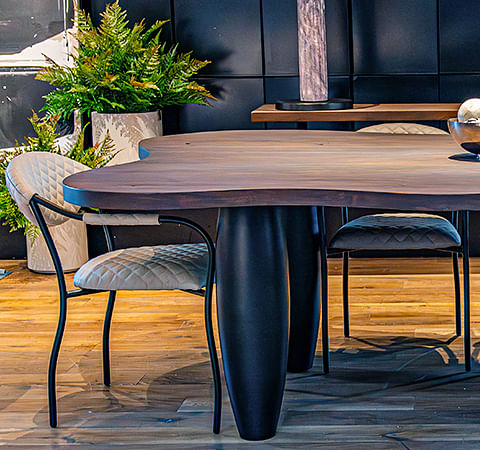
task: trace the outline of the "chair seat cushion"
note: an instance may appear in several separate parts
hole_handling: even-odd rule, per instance
[[[205,285],[208,261],[208,251],[205,244],[184,244],[180,245],[166,245],[130,248],[113,251],[99,256],[85,263],[76,273],[74,277],[74,283],[78,288],[97,290],[160,290],[183,289],[200,289]]]
[[[438,249],[458,246],[462,243],[459,234],[453,225],[446,219],[440,216],[425,214],[378,214],[364,216],[351,221],[340,228],[334,236],[330,243],[330,248],[350,250],[385,250],[400,249],[404,250],[425,249]]]
[[[414,134],[418,135],[429,134],[427,135],[434,134],[446,135],[450,134],[445,131],[438,128],[426,125],[414,123],[383,123],[369,126],[360,129],[356,132],[380,133],[393,134]]]

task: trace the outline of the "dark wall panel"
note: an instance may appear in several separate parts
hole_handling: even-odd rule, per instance
[[[138,22],[144,18],[147,26],[151,26],[156,20],[171,20],[172,16],[170,6],[170,0],[119,0],[120,6],[127,11],[127,15],[128,19],[132,24]],[[97,25],[101,19],[99,14],[104,11],[106,4],[113,3],[113,0],[90,0],[90,7],[84,6],[85,9],[90,9],[93,23]],[[162,39],[168,42],[172,42],[172,25],[170,23],[165,25]]]
[[[298,58],[297,35],[297,8],[295,0],[263,0],[262,4],[263,8],[264,44],[265,72],[268,75],[298,75]]]
[[[227,1],[209,0],[175,0],[175,23],[176,37],[184,49],[194,49],[196,58],[212,60],[212,64],[206,67],[201,73],[217,76],[226,75],[244,76],[249,75],[262,76],[262,56],[260,18],[260,4],[258,0],[231,0]]]
[[[0,227],[0,259],[26,259],[26,246],[25,237],[23,231],[10,232],[6,226],[2,225]]]
[[[250,121],[250,111],[263,103],[263,80],[259,78],[217,78],[215,79],[203,79],[199,80],[202,84],[206,85],[217,98],[217,100],[211,102],[213,107],[194,105],[187,105],[180,109],[179,132],[185,132],[208,131],[214,130],[241,129],[264,128],[264,124],[255,124]]]
[[[356,76],[354,79],[354,94],[356,103],[391,103],[414,102],[438,102],[438,77],[425,75],[426,76],[411,75],[413,76]]]
[[[39,111],[44,103],[42,96],[46,95],[51,89],[48,84],[34,79],[35,74],[3,73],[0,72],[0,147],[9,147],[15,145],[15,140],[22,141],[25,136],[29,136],[33,131],[31,126],[27,118],[32,116],[32,109]]]
[[[439,30],[440,52],[440,71],[450,73],[468,73],[480,71],[480,53],[477,49],[479,23],[480,15],[480,2],[476,0],[465,0],[461,1],[445,0],[439,0]]]
[[[436,0],[353,0],[353,19],[354,73],[359,74],[421,73],[437,73],[437,27]]]
[[[350,71],[350,64],[349,45],[348,0],[326,0],[326,14],[327,46],[328,68],[329,75],[347,75]]]
[[[468,98],[475,97],[480,97],[480,74],[474,75],[444,75],[440,76],[440,102],[462,102]]]
[[[268,103],[274,103],[278,100],[293,98],[298,97],[299,87],[299,80],[298,76],[294,77],[269,77],[265,79],[265,101]]]

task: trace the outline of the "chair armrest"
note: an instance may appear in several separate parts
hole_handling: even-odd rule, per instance
[[[68,218],[82,221],[83,217],[83,214],[70,211],[67,210],[36,194],[34,194],[29,203],[31,208],[33,209],[33,205],[40,205],[60,215],[64,216]],[[34,223],[35,226],[39,224]],[[37,220],[38,222],[38,217]]]
[[[104,227],[106,234],[109,251],[113,250],[113,240],[109,228],[111,226],[133,226],[158,225],[167,223],[185,226],[193,230],[200,235],[207,245],[211,260],[211,264],[215,266],[215,249],[214,242],[206,231],[199,225],[189,219],[172,216],[164,216],[153,213],[147,213],[129,214],[123,213],[105,214],[85,213],[82,218],[85,223],[91,225],[99,225]]]
[[[155,225],[159,225],[159,214],[147,214],[149,213],[131,214],[120,213],[114,214],[107,214],[85,213],[83,216],[83,222],[90,225],[111,226],[132,226]]]

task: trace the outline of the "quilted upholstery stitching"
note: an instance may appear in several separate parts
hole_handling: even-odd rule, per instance
[[[448,134],[447,132],[438,128],[430,126],[420,124],[412,123],[384,123],[370,126],[357,130],[357,132],[383,133],[394,134],[414,134],[418,135],[427,134]]]
[[[90,169],[87,166],[60,155],[43,152],[24,153],[16,157],[9,163],[6,173],[6,183],[9,190],[22,212],[32,223],[37,224],[28,202],[35,194],[39,195],[63,208],[72,212],[77,212],[79,207],[64,201],[62,180],[71,174]],[[65,222],[67,218],[48,210],[43,210],[47,225],[54,226]]]
[[[158,290],[181,289],[199,289],[205,285],[206,274],[208,259],[208,251],[205,244],[184,244],[180,245],[166,245],[150,247],[141,247],[125,249],[110,252],[93,259],[82,266],[75,275],[74,284],[78,287],[97,290]]]
[[[376,214],[361,217],[345,224],[337,231],[330,244],[331,248],[356,250],[365,249],[379,250],[386,249],[427,249],[444,248],[461,245],[461,239],[455,227],[447,220],[439,216],[424,214]]]

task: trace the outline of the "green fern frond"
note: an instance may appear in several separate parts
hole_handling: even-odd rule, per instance
[[[89,15],[83,10],[77,8],[76,10],[77,14],[77,19],[76,23],[78,31],[78,32],[83,33],[87,33],[93,31],[94,27],[91,19]]]
[[[49,65],[37,73],[37,78],[58,87],[45,96],[44,110],[51,114],[59,114],[66,119],[76,110],[89,113],[93,111],[106,113],[125,112],[142,112],[160,109],[166,105],[192,103],[208,104],[207,99],[215,98],[204,88],[191,80],[210,62],[197,60],[189,53],[178,53],[178,44],[168,48],[160,39],[161,30],[168,20],[159,20],[147,29],[143,20],[129,28],[126,11],[121,8],[118,1],[107,5],[101,16],[100,26],[96,27],[92,24],[91,18],[83,11],[79,10],[76,17],[78,30],[77,39],[78,44],[73,61],[73,67],[63,67],[48,59]]]
[[[97,168],[102,167],[112,160],[114,156],[118,153],[115,149],[114,143],[108,132],[104,140],[96,144],[92,147],[84,148],[84,136],[87,124],[81,131],[75,142],[71,146],[67,146],[64,156],[81,163],[91,168]]]
[[[98,29],[98,34],[112,44],[116,44],[122,47],[126,42],[129,34],[127,14],[120,6],[118,0],[111,4],[107,4],[104,12],[100,14],[101,18],[101,22]]]
[[[170,21],[168,20],[158,20],[142,35],[142,43],[146,47],[148,47],[149,42],[155,46],[159,46],[159,39],[164,25]]]

